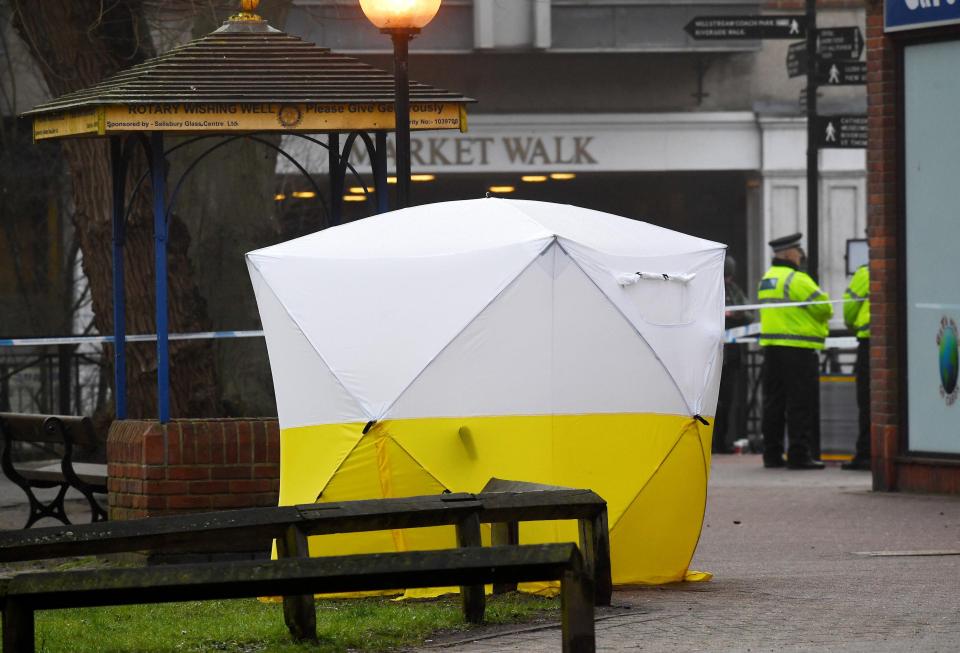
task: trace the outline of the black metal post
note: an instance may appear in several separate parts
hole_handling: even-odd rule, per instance
[[[376,195],[377,213],[383,213],[389,211],[387,176],[387,141],[385,132],[377,132],[375,136],[375,150],[372,156],[374,183]]]
[[[335,226],[340,224],[342,219],[343,191],[343,178],[341,173],[340,150],[340,142],[338,133],[330,133],[328,136],[328,163],[330,186],[330,226]]]
[[[819,257],[819,155],[817,140],[817,73],[818,69],[817,44],[816,0],[806,0],[807,33],[806,42],[807,74],[807,96],[806,100],[807,118],[807,231],[808,271],[811,276],[818,279]]]
[[[58,348],[58,412],[63,415],[68,415],[72,414],[71,407],[71,390],[72,374],[71,365],[74,346],[60,344]],[[78,405],[78,415],[80,410]]]
[[[410,130],[408,54],[409,43],[418,31],[413,29],[391,29],[385,31],[391,35],[394,47],[395,106],[396,160],[397,186],[397,209],[409,206],[410,192]]]

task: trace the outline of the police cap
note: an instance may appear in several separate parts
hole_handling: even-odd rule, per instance
[[[774,239],[768,243],[774,252],[778,252],[800,247],[802,236],[802,232],[789,235]]]

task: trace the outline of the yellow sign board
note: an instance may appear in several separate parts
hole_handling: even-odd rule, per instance
[[[223,104],[155,104],[109,106],[82,112],[62,114],[54,117],[37,117],[34,122],[34,140],[83,135],[106,135],[120,133],[151,131],[178,132],[229,132],[264,131],[312,133],[316,132],[393,130],[395,126],[393,103],[373,103],[325,104],[299,103]],[[465,112],[461,103],[426,102],[410,104],[410,129],[415,130],[444,129],[466,129]]]
[[[34,119],[33,130],[34,140],[40,140],[87,134],[102,135],[102,122],[103,112],[101,108],[82,111],[54,116],[41,116]]]

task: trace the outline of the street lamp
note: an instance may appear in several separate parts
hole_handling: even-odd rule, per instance
[[[397,183],[397,208],[405,208],[409,202],[410,180],[410,154],[408,44],[433,18],[439,9],[442,0],[360,0],[361,9],[372,24],[382,32],[391,36],[394,48],[396,159]]]

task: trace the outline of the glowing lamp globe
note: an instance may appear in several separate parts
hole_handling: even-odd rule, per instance
[[[382,30],[402,30],[406,29],[419,30],[428,24],[434,17],[438,11],[442,0],[360,0],[361,9],[372,24]]]

